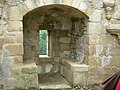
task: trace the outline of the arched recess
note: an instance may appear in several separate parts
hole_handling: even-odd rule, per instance
[[[39,82],[41,83],[41,76],[43,79],[42,75],[46,74],[48,75],[61,72],[61,70],[59,66],[61,64],[61,60],[63,60],[63,59],[76,61],[80,63],[86,63],[88,59],[88,44],[89,40],[87,34],[87,27],[88,17],[84,13],[77,9],[67,5],[55,4],[51,4],[53,5],[46,5],[35,9],[29,12],[25,15],[24,14],[23,23],[23,38],[24,52],[23,59],[24,57],[24,62],[29,62],[31,61],[36,63],[38,67]],[[41,39],[40,38],[40,31],[42,31],[43,30],[47,30],[49,34],[48,35],[48,50],[49,56],[45,57],[40,57],[40,52],[39,54],[41,44],[39,43]],[[39,71],[39,67],[43,69],[41,69]],[[49,70],[48,68],[49,66]]]
[[[25,15],[24,14],[23,25],[23,34],[24,40],[23,38],[24,50],[24,61],[34,61],[37,63],[39,63],[39,41],[39,30],[49,30],[50,34],[50,38],[49,49],[50,59],[55,60],[56,62],[55,58],[69,58],[77,60],[82,63],[87,61],[88,51],[87,52],[88,45],[87,31],[87,25],[88,19],[87,15],[75,8],[69,6],[67,5],[53,4],[51,5],[46,5],[35,9],[29,12]]]

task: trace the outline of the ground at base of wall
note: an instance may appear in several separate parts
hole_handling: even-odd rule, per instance
[[[59,89],[57,90],[66,89],[71,89],[71,85],[63,76],[58,73],[56,73],[52,74],[40,75],[38,75],[39,77],[39,86],[40,90],[49,90],[54,89],[52,90]]]
[[[61,75],[58,73],[54,73],[56,74],[48,75],[44,75],[44,78],[43,75],[39,75],[39,80],[40,78],[39,82],[40,86],[39,84],[39,89],[38,88],[34,88],[32,87],[28,89],[20,89],[18,88],[13,90],[101,90],[102,90],[100,86],[100,84],[96,84],[81,86],[76,86],[72,87],[68,81]],[[0,89],[0,90],[4,90],[5,89]],[[8,89],[6,90],[10,90],[12,89]]]
[[[42,76],[39,76],[39,79],[42,79],[39,81],[40,87],[40,89],[38,90],[102,90],[100,86],[100,84],[95,84],[83,86],[76,86],[72,87],[69,83],[63,76],[58,73],[54,74],[53,73],[51,78],[51,75],[44,75],[44,79]],[[31,90],[33,90],[32,88]]]
[[[68,89],[39,89],[42,90],[102,90],[102,89],[99,84],[92,84],[94,85],[83,86],[85,87],[80,86],[82,87],[78,86],[74,86],[74,88]]]
[[[26,89],[27,90],[101,90],[103,89],[99,86],[101,85],[95,84],[93,85],[91,85],[83,87],[77,86],[73,88],[69,89],[42,89],[32,88]],[[16,90],[25,90],[25,89],[13,89]],[[0,89],[0,90],[4,90],[5,89]]]

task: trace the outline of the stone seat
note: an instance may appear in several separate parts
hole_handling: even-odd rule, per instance
[[[85,64],[80,64],[80,63],[75,61],[75,60],[68,59],[64,59],[60,61],[60,65],[61,63],[60,67],[60,71],[61,75],[62,75],[74,86],[80,86],[85,84],[86,82],[86,77],[88,70],[89,66]]]
[[[73,72],[81,72],[85,71],[83,72],[88,71],[88,66],[85,64],[79,64],[81,63],[74,61],[76,60],[70,59],[68,60],[64,59],[63,60],[62,59],[60,63],[65,66]]]

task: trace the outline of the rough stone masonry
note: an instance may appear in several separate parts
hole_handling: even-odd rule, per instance
[[[60,60],[65,59],[69,60],[70,58],[80,64],[86,64],[88,67],[88,69],[85,76],[83,75],[84,80],[83,81],[86,85],[90,85],[99,84],[106,78],[110,76],[114,73],[120,69],[120,0],[0,0],[0,82],[1,88],[4,88],[4,90],[12,90],[17,89],[15,90],[21,89],[25,90],[26,89],[30,90],[30,88],[39,88],[38,74],[43,74],[60,73]],[[50,41],[49,46],[50,44],[49,53],[52,58],[40,58],[38,53],[39,47],[39,35],[37,31],[41,29],[46,29],[50,31]],[[67,71],[66,72],[68,75]]]

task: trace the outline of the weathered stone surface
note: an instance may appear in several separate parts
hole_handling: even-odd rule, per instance
[[[60,44],[60,50],[61,52],[66,51],[70,51],[70,47],[69,44]]]
[[[89,45],[88,49],[89,47],[89,54],[90,56],[94,56],[95,52],[96,54],[96,49],[95,45]]]
[[[6,78],[4,81],[5,85],[4,83],[5,86],[4,87],[5,90],[12,90],[16,88],[16,78]]]
[[[89,44],[93,45],[94,43],[94,45],[99,44],[105,45],[109,44],[113,44],[111,43],[115,42],[115,36],[112,36],[108,34],[109,35],[104,35],[100,34],[102,35],[89,35]]]
[[[63,75],[68,81],[72,83],[73,82],[73,78],[72,73],[68,68],[63,65],[60,66],[60,71],[61,75]]]
[[[3,34],[3,31],[1,26],[0,24],[1,29],[0,32],[0,36],[4,35]]]
[[[16,39],[18,43],[23,43],[23,32],[18,32],[20,33],[16,33]]]
[[[94,8],[101,9],[103,6],[103,0],[92,0],[92,4]]]
[[[0,64],[2,61],[2,51],[0,49]]]
[[[80,85],[84,85],[85,81],[86,81],[85,77],[86,75],[84,74],[87,74],[88,70],[89,67],[86,65],[77,63],[77,62],[67,60],[63,60],[61,63],[64,65],[61,65],[61,73],[71,84],[75,86]]]
[[[91,14],[90,18],[90,22],[91,21],[95,22],[93,21],[97,22],[100,22],[102,18],[102,14],[101,10],[96,10]]]
[[[104,26],[100,23],[89,23],[89,34],[94,34],[92,35],[99,34],[106,34],[107,32]]]
[[[3,49],[4,39],[3,37],[0,37],[0,50],[2,50]]]
[[[84,85],[86,81],[86,77],[84,76],[87,76],[83,73],[73,72],[73,85],[76,86],[83,86]]]
[[[114,43],[115,41],[115,36],[107,35],[101,35],[99,39],[99,44],[100,44],[108,45],[109,43],[109,45]]]
[[[16,64],[23,63],[23,56],[14,56],[14,64]]]
[[[38,73],[38,74],[42,74],[44,71],[43,66],[41,65],[37,65]]]
[[[45,71],[45,73],[50,73],[51,69],[52,71],[53,65],[51,64],[46,64]]]
[[[20,75],[21,73],[21,67],[19,66],[15,66],[17,67],[13,67],[11,71],[13,77],[14,75],[14,77]]]
[[[113,18],[119,20],[120,20],[120,11],[116,10],[114,14],[113,13]]]
[[[22,10],[19,10],[21,9],[17,6],[14,6],[10,8],[10,12],[9,19],[12,20],[22,20],[23,19],[23,15]]]
[[[28,80],[29,82],[28,87],[35,88],[39,89],[37,88],[39,88],[38,78],[38,74],[34,74],[33,76],[32,74]]]
[[[66,59],[68,60],[63,59],[65,60],[62,60],[62,64],[73,72],[87,72],[89,67],[88,66],[84,64],[79,64],[81,63],[74,61],[76,60],[72,60]]]
[[[13,65],[14,59],[14,57],[10,56],[12,57],[5,57],[3,58],[3,62],[2,62],[6,67],[6,69],[11,69],[9,68]],[[9,73],[11,74],[10,71]],[[5,70],[5,72],[6,72],[6,71]]]
[[[24,1],[22,0],[5,0],[5,3],[10,6],[17,6],[19,4],[23,3],[25,0]]]
[[[108,32],[110,32],[112,34],[119,34],[120,32],[120,24],[111,24],[108,26],[107,27]]]
[[[20,21],[11,21],[13,22],[9,22],[8,31],[10,32],[17,31],[21,31],[23,26],[22,27],[22,22]]]
[[[60,62],[60,58],[58,57],[54,57],[54,61],[56,62]]]
[[[17,87],[20,89],[27,89],[27,88],[26,85],[27,87],[27,82],[25,78],[25,76],[19,76],[17,79]]]
[[[75,6],[73,7],[78,8],[80,4],[80,0],[73,0],[72,2],[72,6]]]
[[[106,13],[106,19],[109,20],[112,18],[112,14],[114,10],[114,6],[115,4],[113,0],[110,0],[113,2],[106,2],[105,0],[104,5]]]
[[[90,57],[89,58],[88,64],[91,66],[94,65],[101,66],[101,60],[97,57],[92,56]]]
[[[27,0],[24,2],[27,7],[31,10],[35,8],[36,6],[34,1],[36,0]]]
[[[37,0],[36,3],[37,7],[45,5],[44,4],[44,0]]]
[[[70,82],[77,85],[88,84],[93,84],[102,82],[106,78],[116,72],[120,67],[119,63],[120,55],[120,28],[119,21],[120,17],[119,16],[120,4],[119,0],[105,0],[104,7],[103,6],[103,0],[23,0],[7,0],[3,6],[4,0],[0,0],[0,17],[2,14],[2,18],[0,20],[0,65],[2,65],[3,73],[4,78],[5,82],[4,84],[5,90],[9,90],[9,89],[13,90],[16,86],[21,89],[26,89],[31,90],[30,87],[38,87],[38,74],[47,74],[56,73],[60,71],[63,76]],[[36,27],[44,21],[49,22],[54,22],[55,28],[51,30],[50,37],[50,52],[51,58],[42,58],[44,63],[39,62],[41,58],[38,61],[39,41],[39,33],[31,29],[32,25]],[[67,58],[71,55],[72,49],[74,52],[75,59],[79,60],[78,64],[70,63],[62,63],[62,67],[59,67],[59,59],[63,58]],[[26,64],[23,65],[23,44],[24,42],[25,50],[24,57],[24,61],[36,60],[39,66]],[[83,63],[87,63],[90,67],[85,67],[85,65],[78,65],[82,59]],[[88,20],[84,14],[87,14],[90,19]],[[106,21],[105,16],[111,19]],[[81,38],[79,31],[83,33]],[[75,24],[72,20],[70,18],[75,19]],[[85,17],[85,21],[80,18]],[[78,28],[80,22],[81,28]],[[25,42],[22,41],[24,37]],[[73,9],[74,6],[77,10]],[[51,3],[51,6],[47,5]],[[39,7],[43,5],[45,7]],[[106,14],[104,11],[102,10],[106,10]],[[23,26],[24,24],[24,32],[23,30]],[[87,59],[87,62],[83,61]],[[93,90],[99,90],[98,88]],[[24,14],[25,15],[24,19],[23,18]],[[111,11],[114,9],[114,12]],[[39,8],[37,12],[37,8]],[[76,21],[80,19],[80,21]],[[23,24],[23,20],[25,23]],[[89,68],[89,72],[88,72],[88,68]],[[66,38],[63,37],[70,37]],[[15,78],[11,77],[14,76]],[[41,17],[44,16],[46,17]]]
[[[120,68],[119,64],[117,63],[120,63],[120,59],[119,61],[120,57],[120,56],[113,56],[111,62],[108,62],[107,65],[111,66],[115,66]]]
[[[120,46],[116,45],[118,44],[114,42],[116,44],[111,45],[113,44],[109,45],[109,54],[112,56],[119,56],[120,52],[119,50]]]
[[[63,51],[60,56],[63,58],[69,58],[70,56],[70,51]]]
[[[98,35],[89,35],[89,44],[98,44],[100,40],[100,36]]]
[[[110,6],[114,6],[115,2],[114,0],[104,0],[104,4],[109,7]]]
[[[29,64],[27,65],[21,66],[22,68],[21,67],[21,72],[24,74],[34,74],[38,72],[37,70],[37,66],[34,64]]]
[[[23,4],[19,4],[18,6],[22,12],[22,15],[24,15],[29,12],[29,8],[27,7],[25,3],[21,3]]]
[[[63,0],[63,3],[69,5],[71,5],[73,0]]]
[[[54,63],[50,62],[52,63],[44,62],[46,63],[42,63],[38,65],[37,64],[38,73],[41,74],[53,74],[58,72],[59,70],[59,63],[56,63],[52,62]],[[45,60],[45,59],[44,58],[44,60]]]
[[[86,11],[87,7],[86,3],[84,2],[80,2],[79,9],[83,11]]]
[[[5,0],[0,0],[0,7],[3,7],[4,5]]]
[[[2,15],[2,8],[0,8],[0,18]]]
[[[11,77],[11,70],[10,72],[11,66],[10,68],[11,64],[10,66],[11,60],[8,58],[4,57],[4,59],[3,60],[7,59],[5,60],[8,61],[9,59],[9,63],[7,62],[5,63],[3,62],[2,67],[3,72],[3,76],[7,78],[10,77]]]
[[[4,40],[4,43],[7,44],[8,43],[12,43],[12,45],[15,41],[15,37],[13,36],[6,36]]]
[[[3,89],[3,81],[1,77],[0,80],[0,89]]]
[[[38,75],[36,74],[31,74],[33,75],[26,74],[28,75],[20,75],[17,79],[17,88],[20,89],[25,89],[34,88],[38,88]]]
[[[9,56],[8,55],[12,56],[16,56],[23,55],[23,46],[19,44],[12,44],[8,45],[5,45],[4,47],[5,51],[4,55],[5,53],[5,56]]]
[[[53,4],[54,0],[44,0],[45,5],[52,4]]]
[[[62,38],[60,38],[59,42],[64,43],[70,43],[70,38],[64,37]]]

